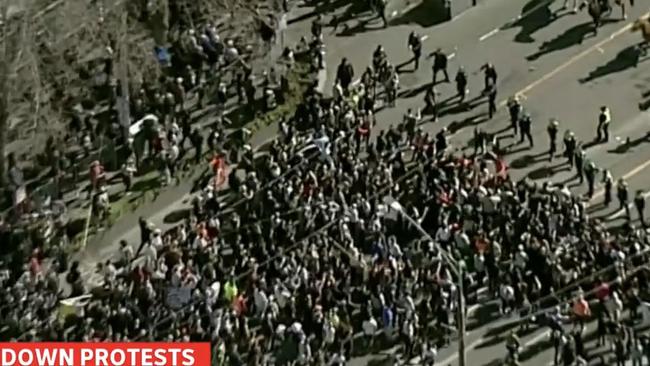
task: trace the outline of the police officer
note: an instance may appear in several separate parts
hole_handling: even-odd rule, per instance
[[[576,147],[577,143],[574,135],[572,131],[566,130],[564,137],[564,142],[565,148],[564,155],[567,159],[568,164],[571,169],[574,165],[574,160]]]
[[[421,53],[422,45],[420,37],[416,32],[411,32],[408,39],[408,46],[411,51],[413,55],[413,60],[415,64],[415,70],[419,69],[419,61],[421,57]]]
[[[620,204],[619,210],[624,209],[627,217],[630,218],[630,213],[628,203],[629,199],[629,195],[627,183],[624,178],[620,178],[617,184],[617,197],[619,201],[619,206]]]
[[[456,87],[459,98],[460,96],[459,103],[463,103],[465,99],[467,92],[468,92],[467,87],[468,82],[466,73],[463,67],[461,66],[458,71],[455,77]]]
[[[602,106],[600,110],[598,121],[597,134],[597,142],[602,142],[600,141],[607,142],[609,139],[609,124],[611,120],[611,116],[608,107]]]
[[[520,140],[519,143],[523,143],[524,139],[528,139],[531,148],[532,147],[534,146],[533,138],[531,132],[531,126],[532,122],[531,118],[529,114],[525,114],[519,121],[520,136]]]
[[[612,200],[613,178],[610,171],[608,170],[604,170],[603,172],[604,194],[604,204],[606,207],[610,204]]]
[[[637,190],[634,200],[634,203],[638,213],[641,224],[645,227],[645,215],[644,217],[645,201],[644,192],[641,190]]]
[[[518,96],[515,95],[510,98],[508,102],[508,108],[510,116],[511,126],[513,130],[515,135],[517,134],[518,130],[518,125],[520,116],[522,111],[522,107]]]
[[[557,151],[557,136],[559,123],[556,119],[552,119],[549,124],[547,128],[547,132],[549,137],[549,161],[553,161],[552,160],[554,156]]]
[[[586,163],[585,166],[585,175],[587,180],[588,188],[588,196],[590,199],[593,197],[595,188],[595,183],[596,175],[598,170],[594,163],[590,161],[590,162]]]
[[[496,112],[496,99],[497,93],[496,84],[492,83],[491,82],[487,90],[488,102],[488,109],[489,119],[493,119],[492,118]],[[531,145],[532,147],[532,143],[531,141]]]
[[[576,150],[575,154],[574,154],[576,174],[579,180],[579,182],[581,185],[584,181],[584,164],[586,156],[586,154],[584,150],[583,149],[582,145],[579,145]]]
[[[442,71],[445,77],[445,82],[449,83],[449,78],[447,70],[448,58],[446,54],[445,55],[439,47],[433,54],[434,60],[432,70],[433,68],[433,77],[432,82],[435,86],[436,82],[438,71]]]

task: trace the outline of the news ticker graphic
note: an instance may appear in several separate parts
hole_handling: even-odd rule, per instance
[[[209,343],[143,343],[137,342],[127,343],[27,343],[13,342],[15,343],[0,343],[0,366],[7,366],[211,366],[211,349]]]

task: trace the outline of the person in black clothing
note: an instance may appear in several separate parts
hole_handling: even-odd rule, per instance
[[[195,163],[198,164],[201,162],[202,155],[203,153],[202,148],[203,150],[203,143],[204,139],[198,129],[194,129],[191,133],[190,137],[190,141],[195,150],[195,154],[194,159]]]
[[[613,179],[610,172],[606,170],[603,172],[604,194],[604,205],[608,207],[612,200]]]
[[[576,175],[579,179],[579,183],[582,184],[584,181],[584,165],[585,155],[586,155],[582,147],[583,146],[578,146],[574,156],[575,163]]]
[[[463,67],[461,66],[458,71],[455,77],[456,86],[457,92],[458,97],[459,95],[459,103],[463,103],[465,99],[467,92],[467,86],[468,82],[466,73]]]
[[[481,70],[485,71],[484,72],[484,80],[485,90],[488,90],[488,87],[490,83],[491,82],[496,85],[497,81],[497,74],[496,70],[492,64],[490,63],[486,63],[486,64],[481,67]]]
[[[566,130],[564,137],[564,144],[565,148],[564,155],[567,159],[567,163],[568,163],[570,168],[574,167],[574,162],[575,152],[577,144],[574,134],[570,130]]]
[[[442,71],[445,77],[445,82],[449,83],[449,78],[447,70],[448,59],[447,55],[443,53],[441,49],[437,49],[433,54],[434,59],[433,68],[433,76],[432,82],[435,86],[436,82],[438,71]]]
[[[628,218],[630,217],[630,213],[628,204],[629,196],[627,182],[622,178],[618,180],[617,189],[617,199],[618,197],[620,207],[619,210],[624,209]]]
[[[489,119],[492,119],[494,115],[496,112],[496,99],[497,93],[496,84],[492,83],[489,86],[488,90],[487,88],[488,102],[488,109]],[[529,141],[531,141],[531,147],[532,145],[532,137],[533,136],[529,137]]]
[[[337,74],[336,81],[340,82],[341,85],[344,90],[347,91],[351,83],[354,76],[354,71],[352,66],[347,60],[347,58],[343,58],[337,69]]]
[[[508,104],[508,108],[510,116],[511,127],[513,129],[515,136],[518,132],[518,125],[520,117],[522,111],[522,107],[517,96],[514,96],[509,99]]]
[[[637,210],[641,224],[645,227],[645,215],[644,217],[645,201],[644,192],[641,190],[637,190],[634,200],[634,204]]]
[[[520,136],[520,140],[519,143],[523,143],[525,138],[529,141],[530,147],[534,146],[533,138],[531,132],[531,127],[532,121],[530,115],[526,114],[519,121]]]
[[[593,198],[595,188],[595,184],[596,176],[598,170],[594,164],[593,162],[589,162],[589,163],[585,165],[585,175],[587,180],[588,186],[588,196],[590,199]]]
[[[553,161],[552,160],[554,156],[557,151],[557,138],[559,122],[557,120],[553,119],[549,124],[547,128],[547,132],[549,137],[549,161]]]
[[[419,67],[419,61],[421,57],[421,53],[422,45],[421,40],[419,36],[416,32],[411,32],[408,39],[408,46],[411,51],[413,55],[412,61],[415,63],[414,68],[416,71]]]
[[[438,110],[437,97],[438,93],[434,86],[431,86],[427,91],[425,95],[425,107],[424,109],[425,113],[433,113],[433,120],[435,123],[438,119]]]

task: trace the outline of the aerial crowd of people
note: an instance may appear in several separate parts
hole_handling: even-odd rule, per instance
[[[557,365],[587,364],[591,356],[585,346],[585,325],[597,321],[598,344],[611,344],[617,366],[630,359],[640,366],[644,357],[650,361],[650,341],[633,327],[641,319],[648,286],[647,260],[649,243],[643,214],[645,207],[642,191],[631,199],[624,179],[615,183],[610,173],[603,171],[603,204],[610,205],[615,187],[616,196],[629,221],[615,233],[590,215],[589,200],[573,193],[566,185],[512,180],[498,145],[477,128],[473,152],[453,144],[447,127],[431,136],[420,127],[424,113],[436,120],[441,109],[435,84],[440,73],[448,83],[447,57],[440,49],[433,52],[433,82],[426,93],[423,111],[407,110],[403,121],[375,133],[377,106],[397,107],[400,74],[380,45],[371,56],[372,62],[357,80],[353,66],[344,58],[338,67],[331,99],[310,87],[291,119],[279,121],[278,134],[265,151],[256,153],[252,146],[228,143],[226,105],[231,94],[238,96],[240,104],[254,104],[262,90],[263,109],[273,109],[286,80],[270,71],[262,82],[255,81],[249,68],[237,66],[230,83],[220,82],[210,89],[206,67],[228,67],[238,62],[241,51],[231,40],[221,40],[211,24],[186,31],[177,46],[184,58],[171,60],[174,77],[155,87],[144,86],[133,98],[135,120],[154,114],[160,127],[145,131],[151,156],[157,158],[164,176],[178,178],[182,154],[194,149],[193,162],[205,165],[204,139],[207,143],[216,184],[206,184],[194,198],[188,219],[166,233],[140,218],[140,243],[121,242],[119,255],[96,266],[103,279],[100,287],[89,288],[76,261],[68,266],[65,256],[45,259],[45,253],[37,247],[18,270],[2,270],[2,333],[11,339],[51,341],[211,341],[215,365],[343,365],[358,356],[375,352],[390,345],[400,345],[396,359],[434,366],[439,349],[454,341],[460,324],[459,297],[474,303],[498,298],[500,313],[517,318],[522,331],[534,325],[551,327]],[[586,178],[589,199],[594,197],[598,168],[590,162],[571,131],[565,131],[563,154],[581,182]],[[199,103],[215,104],[217,111],[207,138],[190,123],[189,94]],[[508,104],[511,128],[532,146],[531,119],[516,96]],[[485,88],[479,97],[487,102],[490,119],[496,116],[497,67],[485,64]],[[318,21],[312,26],[312,41],[305,48],[287,50],[282,57],[289,58],[302,51],[322,56],[322,24]],[[103,170],[96,163],[91,188],[96,206],[108,209]],[[459,105],[467,102],[467,75],[462,68],[454,77]],[[506,362],[517,364],[521,347],[515,331],[508,337]],[[415,67],[419,68],[423,44],[415,32],[407,39]],[[550,160],[556,156],[559,125],[555,120],[548,125]],[[603,106],[599,119],[598,139],[608,139],[609,109]],[[124,183],[129,189],[137,161],[132,157],[123,168]],[[634,202],[642,225],[634,225],[629,208]],[[63,292],[69,292],[68,308],[60,306]],[[58,275],[63,272],[70,291],[64,291]],[[76,121],[80,130],[90,120]],[[18,171],[15,186],[21,187]]]

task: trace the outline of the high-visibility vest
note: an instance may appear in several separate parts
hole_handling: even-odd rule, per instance
[[[238,289],[236,284],[233,282],[231,282],[230,281],[225,284],[224,289],[224,297],[230,302],[232,302],[235,297],[236,297],[238,293]]]

